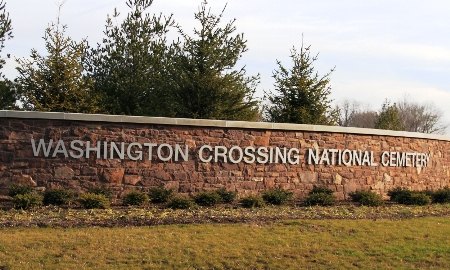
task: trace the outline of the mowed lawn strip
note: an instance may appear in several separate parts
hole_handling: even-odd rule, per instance
[[[5,266],[9,269],[408,269],[421,268],[447,269],[450,264],[450,217],[426,217],[402,220],[370,219],[352,220],[302,220],[280,221],[258,224],[199,224],[138,227],[104,228],[94,227],[65,229],[61,228],[0,228],[0,266]]]

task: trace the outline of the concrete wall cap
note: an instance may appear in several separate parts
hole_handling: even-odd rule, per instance
[[[385,136],[413,138],[428,139],[446,141],[450,141],[450,137],[443,135],[398,131],[358,128],[350,127],[328,126],[281,123],[257,122],[200,119],[176,118],[136,116],[109,115],[99,114],[66,113],[60,112],[46,112],[24,111],[0,110],[0,118],[19,118],[40,119],[63,120],[80,121],[132,123],[147,124],[176,125],[210,127],[236,128],[253,129],[286,130],[293,131],[308,131],[319,132],[340,133],[357,134],[377,136]]]

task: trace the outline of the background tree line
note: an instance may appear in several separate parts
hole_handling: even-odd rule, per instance
[[[324,75],[320,75],[314,69],[313,63],[318,59],[318,55],[311,55],[311,46],[291,47],[291,66],[287,67],[277,60],[278,68],[273,71],[274,89],[265,92],[264,100],[258,100],[255,96],[255,91],[260,79],[259,74],[248,76],[245,67],[236,65],[247,50],[247,43],[243,33],[238,33],[234,20],[223,23],[223,16],[226,6],[219,15],[212,13],[206,0],[202,1],[194,17],[198,26],[192,31],[187,31],[177,24],[172,15],[166,16],[150,12],[153,0],[125,0],[128,7],[125,16],[116,10],[106,18],[104,36],[101,43],[91,46],[86,39],[76,41],[66,35],[67,26],[60,23],[60,16],[45,29],[44,41],[47,53],[43,55],[32,48],[30,58],[16,58],[18,76],[13,81],[1,76],[0,83],[0,109],[14,109],[50,111],[156,116],[295,123],[362,127],[412,131],[430,133],[444,133],[447,126],[442,120],[442,113],[431,104],[419,104],[408,99],[392,104],[386,101],[379,112],[364,109],[358,102],[346,100],[335,106],[329,97],[331,93],[330,78],[334,68]],[[6,40],[12,37],[12,24],[2,0],[0,4],[0,53]],[[171,41],[167,38],[169,32],[176,33],[177,38]],[[0,70],[6,61],[0,57]]]
[[[354,100],[347,99],[338,103],[335,108],[339,113],[337,125],[345,127],[356,127],[382,129],[414,132],[425,133],[444,134],[449,125],[443,118],[443,112],[432,103],[428,102],[418,102],[411,99],[411,97],[406,94],[395,103],[391,104],[390,100],[385,100],[379,111],[372,110],[368,105],[364,105]]]

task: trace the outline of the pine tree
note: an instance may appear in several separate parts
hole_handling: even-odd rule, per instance
[[[15,104],[17,99],[16,88],[14,82],[11,81],[3,77],[0,81],[0,110],[6,109],[4,110],[18,109],[17,105]]]
[[[9,13],[7,13],[5,8],[6,4],[2,1],[0,1],[0,52],[3,50],[6,39],[10,39],[13,37],[12,34],[12,25],[11,20],[9,17]],[[6,62],[5,59],[4,59],[0,57],[0,68],[1,70]]]
[[[294,47],[291,51],[291,58],[294,66],[290,69],[285,68],[277,59],[278,69],[273,72],[273,77],[275,80],[275,93],[270,92],[266,93],[266,97],[270,103],[267,107],[265,113],[266,120],[271,122],[290,123],[308,124],[329,125],[334,125],[337,120],[337,111],[332,108],[331,100],[327,97],[331,94],[330,80],[329,77],[334,70],[334,67],[328,73],[321,77],[314,70],[313,64],[317,59],[317,55],[313,57],[310,56],[310,46],[306,47],[302,46],[299,54]]]
[[[48,55],[44,56],[40,55],[35,49],[31,50],[31,60],[26,58],[17,59],[19,75],[17,79],[18,86],[21,87],[23,107],[28,110],[66,112],[94,113],[98,111],[96,104],[96,97],[90,92],[91,85],[91,81],[84,76],[84,71],[82,63],[87,45],[87,41],[83,40],[78,44],[69,37],[65,37],[66,25],[60,25],[58,17],[58,22],[48,27],[45,32],[45,36],[43,37]]]
[[[399,112],[397,107],[395,103],[391,106],[390,103],[387,99],[383,104],[381,112],[377,115],[377,117],[375,121],[375,128],[378,129],[392,130],[399,131],[404,131],[405,129],[399,116]]]
[[[214,15],[207,7],[207,2],[204,0],[194,18],[201,24],[200,29],[194,29],[194,36],[190,36],[181,30],[179,30],[184,41],[175,59],[175,65],[171,75],[173,93],[173,102],[177,117],[209,119],[244,120],[255,120],[259,117],[258,103],[253,97],[256,86],[259,82],[259,75],[247,77],[245,67],[236,69],[235,67],[242,54],[247,51],[246,41],[242,34],[236,34],[235,20],[232,20],[222,27],[221,22],[226,6],[219,15]]]
[[[15,90],[14,83],[7,79],[6,79],[4,75],[0,71],[0,109],[17,109],[15,103],[17,99],[17,95]],[[6,4],[2,1],[0,1],[0,52],[2,52],[6,40],[12,38],[12,27],[11,20],[9,17],[9,13],[7,13],[5,8]],[[1,70],[6,62],[5,59],[0,57],[0,68]]]
[[[106,23],[105,36],[102,43],[95,49],[91,50],[87,67],[90,76],[94,81],[94,89],[101,97],[101,104],[105,113],[115,114],[161,116],[171,116],[170,107],[166,106],[169,92],[165,87],[167,78],[167,70],[170,65],[168,56],[172,54],[173,46],[167,46],[166,35],[170,27],[175,25],[171,15],[167,18],[162,16],[150,15],[145,12],[152,4],[153,0],[128,0],[126,3],[130,10],[120,25],[114,25],[112,21],[120,16],[119,12],[115,9],[112,18],[108,16]]]

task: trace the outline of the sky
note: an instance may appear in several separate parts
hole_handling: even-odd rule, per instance
[[[247,41],[248,51],[244,53],[237,67],[246,66],[247,75],[260,74],[261,81],[255,94],[262,98],[264,91],[274,90],[273,71],[278,68],[277,59],[286,67],[291,67],[290,50],[294,47],[298,49],[303,45],[311,47],[311,53],[319,55],[313,66],[320,76],[335,68],[330,77],[331,93],[330,98],[337,102],[347,99],[357,101],[376,111],[380,110],[385,98],[395,103],[407,94],[415,102],[432,102],[443,112],[444,120],[450,123],[450,15],[450,1],[384,0],[371,1],[351,0],[332,1],[328,0],[279,0],[275,1],[259,0],[210,0],[208,4],[213,14],[219,14],[225,6],[223,25],[235,18],[236,33],[243,33]],[[3,71],[7,78],[14,79],[17,75],[15,58],[27,58],[34,47],[40,54],[46,55],[43,38],[46,27],[57,19],[60,0],[4,0],[12,22],[14,38],[6,41],[2,54],[11,54]],[[67,35],[77,41],[86,38],[92,46],[102,41],[106,17],[117,8],[123,19],[129,10],[125,0],[66,0],[61,9],[60,22],[67,25]],[[172,14],[176,22],[188,33],[199,26],[193,15],[201,4],[201,0],[154,0],[149,12],[168,16]]]

